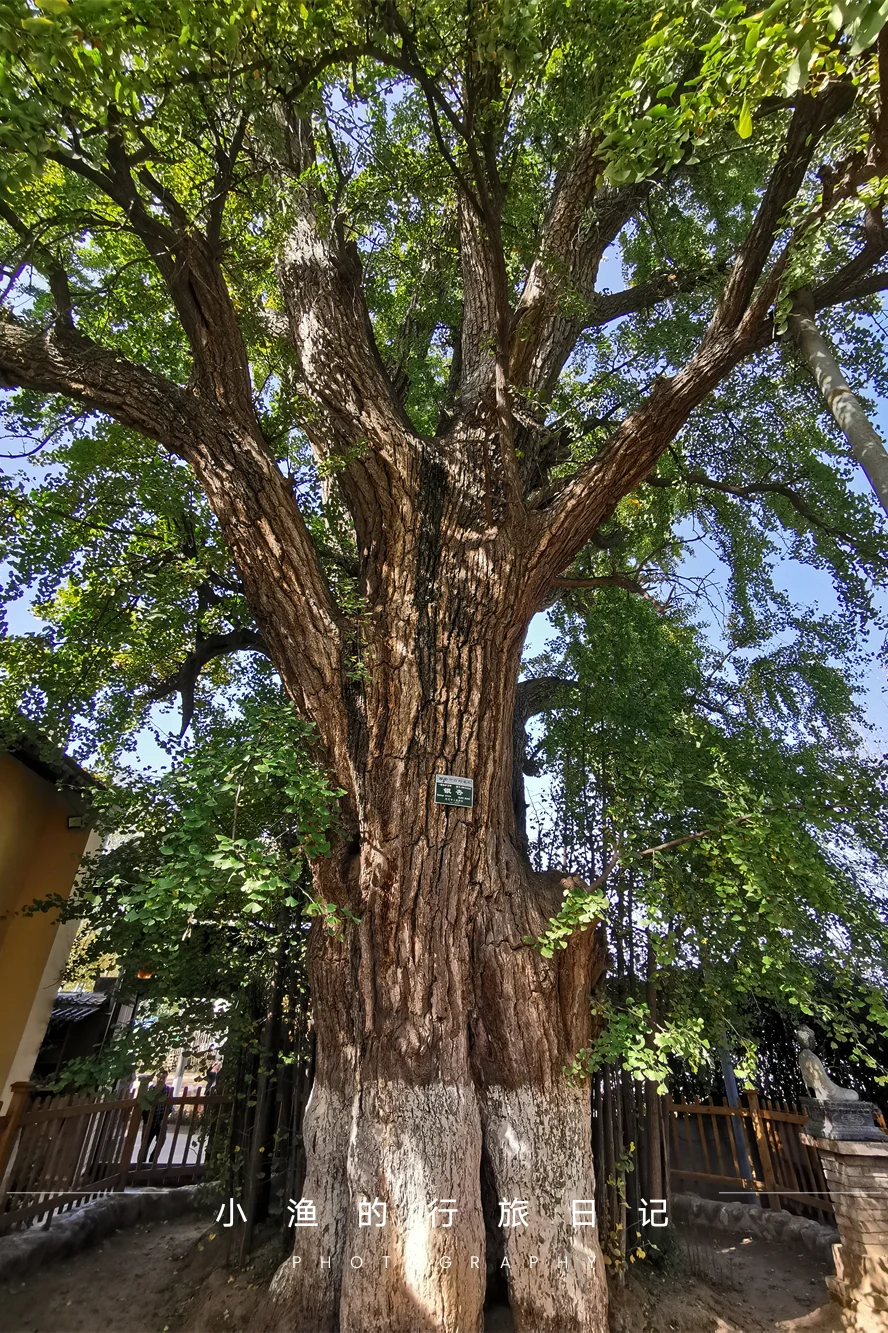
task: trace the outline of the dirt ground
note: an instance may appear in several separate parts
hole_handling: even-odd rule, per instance
[[[677,1230],[675,1248],[664,1271],[645,1265],[634,1270],[624,1290],[611,1292],[611,1333],[784,1333],[839,1333],[835,1307],[828,1301],[825,1280],[833,1266],[814,1259],[800,1247],[744,1237],[683,1228]]]
[[[96,1247],[20,1279],[0,1284],[0,1333],[245,1333],[265,1322],[257,1316],[267,1282],[277,1262],[273,1243],[260,1248],[252,1267],[239,1274],[234,1267],[228,1233],[200,1218],[154,1223],[115,1233]],[[680,1231],[667,1264],[659,1272],[647,1265],[633,1271],[625,1289],[612,1292],[612,1333],[835,1333],[838,1327],[826,1302],[826,1266],[799,1250],[747,1238]],[[507,1311],[497,1310],[489,1313],[486,1333],[508,1333],[512,1323]]]

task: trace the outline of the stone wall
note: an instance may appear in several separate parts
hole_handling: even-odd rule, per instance
[[[838,1238],[837,1230],[811,1219],[794,1215],[785,1210],[763,1208],[757,1203],[751,1205],[739,1202],[723,1203],[693,1194],[680,1193],[671,1195],[670,1215],[679,1221],[708,1226],[730,1234],[748,1235],[781,1244],[796,1244],[802,1246],[814,1257],[829,1262]]]
[[[190,1211],[204,1212],[209,1226],[219,1202],[209,1185],[201,1183],[195,1185],[164,1189],[151,1188],[133,1189],[107,1195],[54,1219],[49,1229],[35,1228],[0,1236],[0,1281],[24,1275],[58,1259],[67,1257],[95,1244],[113,1231],[136,1224],[169,1220]]]

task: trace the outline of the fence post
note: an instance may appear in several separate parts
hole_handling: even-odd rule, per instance
[[[5,1193],[4,1186],[8,1170],[17,1141],[21,1119],[30,1103],[30,1094],[34,1086],[30,1081],[14,1082],[11,1086],[12,1094],[2,1133],[0,1133],[0,1199]]]
[[[121,1151],[120,1174],[116,1190],[124,1190],[129,1178],[133,1148],[140,1130],[141,1118],[141,1109],[139,1098],[140,1085],[138,1082],[135,1087],[135,1093],[123,1145]]]
[[[755,1090],[748,1090],[747,1095],[747,1100],[752,1119],[753,1127],[762,1168],[765,1192],[772,1196],[776,1195],[776,1183],[764,1121],[759,1103],[758,1094]],[[776,1207],[780,1207],[780,1201],[778,1196]]]
[[[672,1183],[672,1177],[670,1148],[673,1120],[674,1122],[673,1101],[670,1093],[666,1092],[661,1099],[661,1109],[659,1129],[660,1147],[663,1176],[663,1189],[667,1204],[671,1209]]]

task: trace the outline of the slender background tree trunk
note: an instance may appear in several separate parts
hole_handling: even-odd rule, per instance
[[[864,471],[884,511],[888,514],[888,453],[880,436],[871,423],[863,406],[846,381],[834,352],[819,330],[816,322],[813,297],[809,290],[796,293],[789,321],[789,329],[801,354],[812,374],[828,409],[850,444],[854,456]]]

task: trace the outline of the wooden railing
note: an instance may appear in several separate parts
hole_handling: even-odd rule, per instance
[[[756,1092],[744,1093],[744,1104],[734,1107],[707,1102],[675,1103],[666,1098],[671,1126],[670,1178],[673,1190],[683,1190],[701,1183],[711,1193],[729,1202],[747,1195],[761,1195],[765,1206],[780,1208],[789,1203],[792,1210],[831,1222],[833,1209],[818,1153],[800,1139],[807,1116],[788,1103],[759,1098]],[[885,1129],[881,1114],[876,1118]]]
[[[170,1186],[194,1183],[204,1176],[214,1135],[231,1098],[198,1090],[165,1100],[157,1143],[146,1144],[145,1135],[152,1113],[145,1119],[139,1096],[96,1102],[93,1098],[35,1093],[29,1084],[14,1084],[8,1113],[0,1122],[0,1234],[42,1221],[48,1227],[54,1215],[71,1210],[101,1195],[136,1185]]]
[[[143,1101],[137,1096],[97,1102],[89,1098],[35,1093],[29,1084],[16,1084],[7,1114],[0,1119],[0,1234],[41,1222],[48,1227],[54,1215],[71,1210],[96,1197],[132,1186],[168,1186],[195,1183],[205,1175],[213,1141],[232,1098],[198,1090],[165,1100],[159,1146],[146,1147]],[[768,1101],[749,1091],[737,1108],[709,1102],[676,1103],[665,1097],[670,1137],[670,1182],[674,1191],[693,1188],[695,1184],[726,1201],[758,1194],[767,1206],[789,1208],[829,1221],[834,1213],[817,1151],[800,1140],[806,1115],[785,1103]]]

